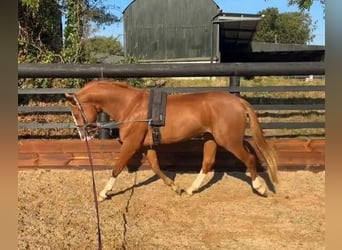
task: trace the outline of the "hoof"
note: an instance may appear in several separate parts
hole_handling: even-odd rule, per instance
[[[193,195],[193,191],[188,189],[183,190],[185,191],[185,194],[189,195],[187,196],[192,196]]]
[[[268,195],[267,189],[264,187],[260,187],[258,188],[254,188],[255,191],[260,195],[264,197],[267,197]]]
[[[186,189],[185,188],[184,193],[189,196],[193,196],[194,192],[198,191],[193,189],[193,188],[190,187]]]
[[[172,185],[171,188],[173,191],[180,195],[182,193],[182,189],[180,188],[176,185]]]
[[[264,197],[267,197],[268,196],[268,192],[266,191],[268,191],[265,183],[260,177],[257,177],[253,182],[252,180],[252,185],[254,190],[260,195]]]
[[[99,202],[103,202],[104,200],[108,199],[107,193],[102,191],[102,193],[101,191],[98,195],[98,200]]]
[[[108,197],[103,197],[99,195],[97,200],[100,202],[102,202],[106,200],[107,198]]]

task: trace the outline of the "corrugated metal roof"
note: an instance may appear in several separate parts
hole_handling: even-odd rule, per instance
[[[254,14],[226,13],[222,12],[213,18],[213,23],[220,25],[220,31],[221,43],[233,43],[238,44],[245,43],[249,43],[251,42],[256,31],[257,26],[262,17],[259,15]]]
[[[134,0],[132,1],[131,1],[123,11],[124,14],[127,9],[129,7],[136,1],[138,0]],[[213,0],[210,0],[218,7],[216,8],[220,9],[219,5]]]

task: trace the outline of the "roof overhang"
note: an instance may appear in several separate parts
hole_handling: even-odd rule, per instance
[[[212,19],[212,23],[220,25],[220,33],[221,41],[225,43],[244,44],[250,43],[252,40],[257,28],[257,26],[262,17],[261,15],[251,14],[229,13],[225,13],[221,12]]]

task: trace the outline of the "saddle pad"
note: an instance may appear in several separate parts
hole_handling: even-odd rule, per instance
[[[159,127],[165,125],[166,105],[167,101],[167,93],[161,90],[162,89],[156,89],[156,88],[150,90],[149,102],[148,109],[148,119],[151,119],[150,124],[151,126],[155,126]]]

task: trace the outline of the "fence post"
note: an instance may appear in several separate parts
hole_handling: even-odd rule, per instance
[[[230,76],[230,78],[229,85],[235,87],[239,87],[240,85],[240,76]],[[237,96],[241,95],[240,94],[240,92],[233,92],[231,93]]]
[[[98,122],[103,123],[109,122],[109,115],[103,112],[99,113],[97,118]],[[109,139],[109,129],[101,129],[99,132],[99,139]]]

